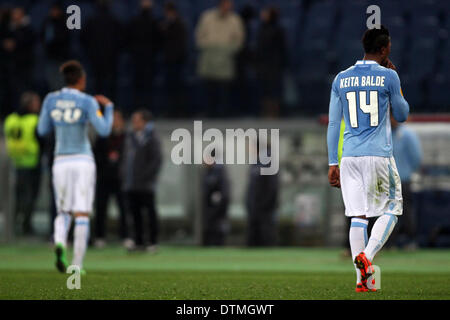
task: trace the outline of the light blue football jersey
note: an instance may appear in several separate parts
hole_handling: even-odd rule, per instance
[[[342,157],[374,156],[387,157],[392,157],[392,139],[389,108],[391,105],[393,116],[397,121],[402,122],[408,118],[409,106],[401,91],[400,81],[396,71],[380,66],[377,62],[370,60],[357,61],[355,65],[339,73],[335,78],[332,85],[329,109],[329,121],[327,137],[329,165],[338,165],[338,144],[341,119],[344,118],[345,128]]]
[[[113,119],[113,106],[112,104],[105,107],[104,115],[100,111],[99,105],[94,97],[73,88],[63,88],[61,90],[49,93],[44,100],[38,124],[38,134],[42,136],[47,134],[54,129],[56,141],[54,155],[86,154],[92,155],[92,151],[88,136],[88,123],[90,122],[100,136],[108,136],[111,131]]]

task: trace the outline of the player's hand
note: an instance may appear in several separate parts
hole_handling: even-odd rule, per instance
[[[395,66],[390,59],[386,59],[386,60],[383,66],[387,68],[388,68],[392,69],[396,71],[396,67]]]
[[[108,98],[102,95],[95,95],[94,97],[100,105],[105,106],[109,104],[112,104],[112,101]]]
[[[340,188],[340,171],[338,166],[336,165],[332,166],[329,166],[328,178],[329,182],[332,187]]]

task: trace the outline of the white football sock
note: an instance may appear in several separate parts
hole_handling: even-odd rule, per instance
[[[55,244],[62,244],[65,248],[67,245],[67,241],[68,233],[70,228],[72,217],[69,213],[61,212],[59,212],[54,221],[54,236],[53,234]]]
[[[362,252],[363,252],[367,244],[368,238],[367,232],[368,220],[359,218],[351,218],[351,224],[349,232],[349,239],[352,257],[352,263],[356,256]],[[356,282],[357,284],[361,282],[361,274],[359,270],[354,263],[357,277]]]
[[[392,232],[393,229],[398,220],[397,216],[390,214],[384,214],[378,218],[375,223],[372,229],[370,238],[368,243],[364,251],[367,258],[372,261],[377,253],[383,246],[386,242]]]
[[[83,261],[87,246],[89,235],[89,217],[75,217],[74,240],[74,254],[73,258],[72,265],[76,265],[82,268]]]

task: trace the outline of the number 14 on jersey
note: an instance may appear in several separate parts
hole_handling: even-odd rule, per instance
[[[370,118],[370,126],[374,127],[378,125],[379,121],[378,116],[379,112],[378,95],[378,91],[374,90],[369,92],[369,103],[367,103],[367,91],[359,91],[359,107],[363,113],[369,114]],[[357,91],[350,91],[346,93],[347,102],[348,100],[349,114],[351,127],[356,128],[360,125],[358,124],[357,99]]]

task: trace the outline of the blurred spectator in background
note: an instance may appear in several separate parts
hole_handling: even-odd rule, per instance
[[[0,7],[0,119],[4,119],[5,116],[12,112],[11,98],[10,96],[8,76],[8,64],[6,58],[8,54],[4,47],[4,40],[7,34],[10,17],[10,10],[4,7]]]
[[[398,228],[395,228],[390,240],[390,245],[402,245],[406,249],[415,249],[417,246],[417,217],[414,208],[414,198],[411,191],[411,178],[413,173],[419,169],[422,159],[422,149],[417,134],[406,125],[398,123],[391,114],[393,152],[394,156],[401,180],[403,201],[403,214],[399,219],[398,224]]]
[[[122,30],[121,26],[114,16],[110,12],[108,0],[97,0],[97,9],[94,14],[81,29],[81,42],[89,59],[93,77],[94,86],[93,91],[103,94],[115,101],[118,57],[120,48],[122,43]]]
[[[45,52],[45,76],[48,86],[47,90],[52,91],[59,89],[64,85],[59,71],[59,66],[65,61],[69,59],[70,41],[70,35],[69,30],[66,25],[66,18],[64,10],[60,2],[59,1],[53,3],[45,20],[42,27],[41,38]]]
[[[55,141],[55,137],[54,133],[40,138],[42,142],[41,147],[42,145],[42,155],[45,160],[43,161],[48,171],[49,177],[48,181],[49,195],[49,201],[50,205],[49,212],[49,228],[48,239],[53,244],[54,224],[54,219],[56,218],[57,214],[55,195],[53,187],[53,169],[52,171],[54,159]]]
[[[231,83],[235,77],[235,56],[242,46],[244,42],[245,32],[241,18],[233,11],[233,2],[230,0],[220,0],[217,8],[209,9],[201,15],[200,20],[196,29],[196,44],[199,50],[199,54],[197,70],[199,77],[205,81],[206,92],[208,104],[207,103],[205,114],[209,116],[221,116],[230,115],[234,112],[230,108]]]
[[[173,117],[177,117],[184,116],[186,111],[186,100],[182,78],[182,74],[187,58],[187,44],[188,38],[186,27],[177,10],[173,2],[168,2],[165,6],[165,18],[161,27],[163,40],[162,47],[163,51],[166,75],[165,79],[166,83],[168,103],[166,110],[166,115]]]
[[[273,7],[269,7],[262,10],[261,15],[261,24],[257,36],[256,59],[256,68],[258,79],[260,84],[262,113],[266,116],[271,117],[278,117],[280,109],[280,102],[282,94],[283,73],[284,69],[287,64],[287,56],[284,29],[278,24],[279,10]]]
[[[40,98],[35,92],[24,92],[21,97],[21,101],[19,110],[11,114],[5,119],[4,130],[8,155],[14,164],[16,176],[15,185],[15,213],[14,217],[15,221],[14,225],[19,229],[21,224],[23,234],[30,235],[33,233],[32,224],[32,215],[39,190],[41,170],[40,164],[41,156],[41,147],[36,133],[40,108],[41,104]]]
[[[32,73],[34,65],[34,46],[35,38],[30,25],[30,18],[27,16],[23,7],[15,7],[10,11],[6,11],[2,18],[0,30],[0,102],[4,115],[11,112],[13,107],[18,105],[20,94],[26,90],[31,88],[32,82]]]
[[[134,97],[133,105],[140,106],[145,105],[152,109],[151,101],[152,93],[152,88],[154,76],[155,59],[156,53],[160,45],[161,37],[157,22],[152,15],[153,2],[150,0],[140,0],[140,11],[138,15],[132,19],[128,28],[127,37],[128,43],[128,47],[131,53],[133,69],[133,76]]]
[[[128,238],[128,225],[126,212],[124,198],[121,188],[120,165],[123,159],[123,152],[125,141],[125,123],[122,114],[119,110],[115,109],[111,135],[105,138],[99,137],[96,142],[94,148],[95,159],[97,163],[97,181],[96,204],[95,229],[96,239],[94,245],[99,248],[105,247],[106,232],[105,227],[107,216],[108,204],[110,197],[114,196],[119,210],[119,235],[125,247],[130,246],[130,241]]]
[[[211,156],[205,164],[205,167],[202,184],[202,223],[203,229],[202,244],[205,246],[223,246],[225,243],[225,239],[228,229],[227,216],[227,212],[230,199],[230,190],[229,181],[225,167],[223,164],[217,164],[215,161],[215,150],[213,150]]]
[[[271,165],[264,165],[260,162],[258,156],[258,162],[250,166],[250,174],[246,197],[247,219],[247,242],[248,246],[272,246],[276,245],[277,239],[277,221],[276,212],[278,204],[278,196],[279,190],[278,173],[274,175],[261,175],[261,168]],[[256,151],[259,156],[259,144],[257,141]],[[268,150],[272,150],[269,145]]]
[[[159,138],[155,131],[152,119],[152,115],[148,110],[142,109],[133,113],[132,118],[132,131],[126,138],[122,171],[122,179],[123,189],[126,193],[127,197],[127,205],[134,218],[135,244],[135,249],[142,250],[147,247],[147,250],[153,252],[157,249],[159,225],[158,224],[158,216],[155,203],[156,199],[156,187],[158,175],[160,171],[162,160],[162,153]],[[147,212],[148,216],[149,230],[149,239],[148,243],[144,239],[144,234],[142,218],[143,210]]]
[[[246,4],[240,12],[241,19],[242,19],[245,32],[245,39],[242,47],[236,55],[236,77],[235,86],[238,99],[233,103],[237,103],[242,114],[253,115],[257,114],[255,110],[251,107],[254,105],[252,98],[252,91],[254,90],[251,85],[251,80],[253,72],[254,53],[250,46],[251,32],[250,24],[255,16],[255,9],[250,4]]]

